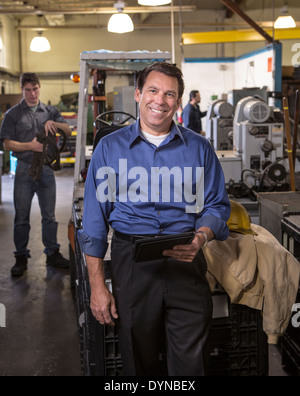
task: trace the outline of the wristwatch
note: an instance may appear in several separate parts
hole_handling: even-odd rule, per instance
[[[206,247],[206,246],[208,243],[208,238],[207,234],[203,231],[199,230],[201,231],[197,231],[196,233],[197,237],[199,233],[200,234],[203,235],[204,239],[204,246],[203,244],[202,248]]]

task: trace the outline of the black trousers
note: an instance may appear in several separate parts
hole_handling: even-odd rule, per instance
[[[116,300],[119,317],[116,323],[118,332],[125,376],[153,376],[162,375],[161,360],[162,353],[166,352],[168,376],[204,376],[203,349],[209,333],[212,315],[212,301],[211,294],[206,277],[206,263],[201,250],[193,263],[180,262],[169,258],[141,263],[135,263],[132,258],[134,246],[132,242],[119,237],[113,236],[111,257],[113,292]]]

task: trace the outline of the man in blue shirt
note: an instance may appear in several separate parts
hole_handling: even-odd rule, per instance
[[[190,129],[205,136],[205,133],[202,128],[202,121],[201,119],[207,115],[207,111],[203,112],[200,109],[199,104],[201,103],[201,99],[200,92],[196,90],[194,90],[190,92],[190,100],[183,110],[182,114],[183,124],[186,128]]]
[[[201,248],[211,239],[225,240],[228,236],[227,220],[230,214],[230,205],[226,191],[223,173],[219,161],[206,139],[191,131],[175,125],[173,117],[181,102],[184,86],[181,70],[167,63],[159,62],[144,69],[139,75],[135,98],[139,106],[140,118],[134,125],[126,127],[102,139],[94,152],[86,181],[83,223],[83,229],[79,234],[80,243],[86,257],[91,288],[91,310],[100,324],[117,325],[125,375],[160,375],[159,355],[166,347],[169,375],[204,375],[202,350],[208,335],[212,312],[211,294],[206,277],[206,264]],[[195,230],[195,237],[190,245],[180,245],[164,252],[164,259],[136,263],[133,259],[134,242],[142,236],[175,234]],[[110,225],[114,231],[111,254],[113,294],[105,286],[103,261],[107,248],[107,235]]]

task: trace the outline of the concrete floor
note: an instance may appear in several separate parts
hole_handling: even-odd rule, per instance
[[[6,311],[6,328],[0,327],[0,376],[81,376],[79,344],[76,313],[73,297],[70,288],[70,278],[68,270],[60,270],[46,267],[41,236],[40,212],[36,198],[33,203],[31,221],[31,235],[29,248],[32,256],[27,273],[21,279],[11,279],[10,270],[14,264],[13,225],[14,212],[13,201],[13,179],[5,174],[2,178],[2,203],[0,209],[0,304],[4,304]],[[67,233],[68,223],[71,213],[73,186],[73,170],[67,168],[57,173],[57,205],[56,216],[59,223],[58,235],[62,254],[68,258],[68,240]],[[270,346],[270,376],[288,376],[287,372],[282,368],[280,352],[276,346]]]
[[[0,328],[0,375],[5,376],[81,376],[79,346],[76,313],[70,286],[69,270],[62,270],[46,267],[44,249],[41,240],[41,221],[39,208],[36,197],[33,202],[31,220],[31,235],[29,247],[32,257],[29,261],[29,267],[27,273],[22,278],[12,279],[10,275],[10,269],[14,265],[13,222],[14,215],[13,198],[13,179],[6,175],[2,179],[2,204],[0,208],[0,301],[6,308],[6,328]],[[61,253],[68,258],[68,223],[71,213],[73,186],[72,170],[67,169],[57,174],[57,207],[56,216],[59,223],[58,239],[61,246]]]

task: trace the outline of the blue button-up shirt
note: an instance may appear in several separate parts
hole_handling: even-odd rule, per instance
[[[144,138],[138,122],[102,138],[92,157],[85,186],[83,221],[83,228],[78,235],[83,252],[91,256],[104,258],[107,248],[107,235],[110,225],[114,230],[131,235],[139,235],[176,234],[208,226],[214,233],[217,240],[225,240],[228,236],[227,222],[230,215],[230,204],[226,190],[223,172],[219,161],[208,141],[199,134],[173,124],[169,135],[158,148]]]

